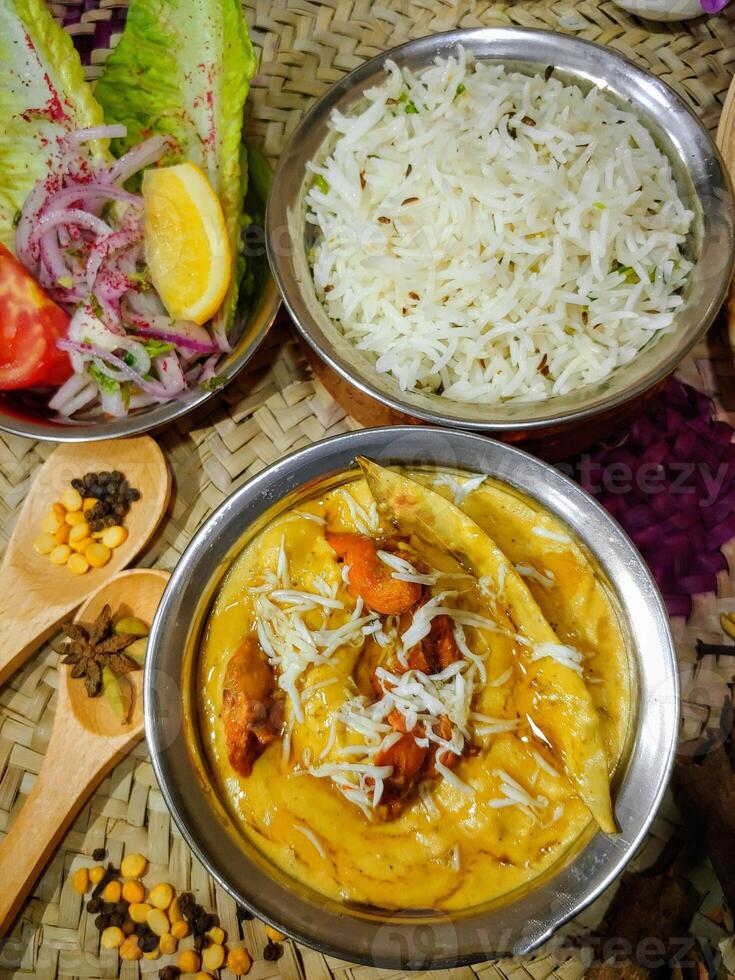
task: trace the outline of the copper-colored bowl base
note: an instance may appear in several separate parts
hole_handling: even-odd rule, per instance
[[[573,423],[564,422],[546,429],[541,436],[535,431],[514,430],[510,432],[486,432],[487,436],[515,445],[541,458],[552,462],[567,459],[622,434],[643,411],[650,400],[665,383],[665,378],[645,392],[623,405],[594,417]],[[366,427],[393,425],[423,425],[421,420],[388,407],[355,387],[319,358],[309,345],[300,340],[300,345],[315,375],[334,399],[356,420]]]

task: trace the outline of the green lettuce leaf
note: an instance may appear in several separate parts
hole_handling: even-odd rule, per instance
[[[140,341],[147,354],[151,358],[164,354],[174,349],[175,345],[171,342],[167,342],[155,339],[149,339]]]
[[[35,184],[44,179],[59,157],[58,140],[66,131],[103,124],[103,114],[84,78],[83,69],[70,37],[54,20],[43,0],[1,0],[0,5],[0,194],[0,242],[12,250],[14,245],[14,224],[25,199]],[[93,155],[102,161],[106,155],[106,144],[98,140],[91,148]]]
[[[94,380],[101,392],[112,394],[116,393],[121,390],[121,384],[102,371],[93,364],[88,364],[87,369],[88,375]]]
[[[248,174],[241,165],[240,149],[245,101],[257,63],[239,0],[131,0],[125,30],[115,51],[110,55],[95,90],[108,124],[121,123],[127,126],[127,138],[114,142],[114,151],[118,154],[153,134],[167,134],[176,140],[180,149],[167,157],[168,164],[190,159],[206,171],[221,201],[233,255],[233,282],[217,319],[221,331],[232,325],[241,270],[240,245],[241,219]]]

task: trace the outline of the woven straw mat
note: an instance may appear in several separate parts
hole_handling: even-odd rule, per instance
[[[306,107],[345,72],[389,46],[448,28],[511,24],[560,30],[611,46],[661,76],[683,96],[710,129],[714,131],[735,64],[735,12],[668,26],[637,20],[609,2],[559,0],[502,4],[449,0],[247,0],[246,16],[262,61],[248,101],[248,133],[274,163]],[[91,861],[92,850],[105,846],[110,861],[118,862],[125,850],[143,852],[152,860],[151,880],[170,880],[177,889],[193,889],[199,901],[218,912],[231,944],[245,943],[254,959],[251,980],[273,977],[371,980],[389,972],[342,962],[286,942],[283,958],[271,963],[262,958],[265,936],[261,923],[248,922],[240,933],[234,903],[189,853],[164,806],[144,743],[119,765],[96,791],[47,867],[0,956],[0,977],[73,978],[155,976],[163,961],[119,964],[116,951],[99,951],[98,934],[68,882],[70,871]],[[286,322],[276,326],[247,370],[200,414],[178,421],[158,437],[175,476],[175,493],[162,529],[141,560],[144,565],[172,568],[197,527],[224,498],[255,473],[285,454],[320,438],[358,427],[311,377]],[[46,645],[0,691],[0,834],[11,824],[39,773],[51,730],[57,684],[56,655]],[[54,447],[0,434],[0,547],[4,547],[33,475]],[[112,20],[114,45],[124,22],[126,3],[116,0],[82,3],[53,2],[52,8],[74,37],[94,80],[109,51],[98,46],[97,37],[107,37]],[[710,336],[680,368],[680,378],[715,396],[720,414],[734,424],[735,388],[729,348],[719,336]],[[586,972],[578,960],[553,951],[522,960],[507,960],[443,972],[454,980],[501,977],[572,980]],[[689,623],[674,622],[680,660],[691,664],[695,637],[720,642],[719,613],[735,610],[735,590],[727,572],[721,572],[718,595],[698,602]],[[715,921],[722,899],[710,870],[702,866],[693,879],[705,897],[692,930],[717,942],[727,935]],[[672,803],[666,803],[636,864],[646,866],[657,854],[677,819]],[[572,931],[597,924],[611,896],[607,894],[571,926]],[[685,717],[695,731],[705,712],[695,698],[685,704]]]

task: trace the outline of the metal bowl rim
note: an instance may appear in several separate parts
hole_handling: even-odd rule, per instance
[[[289,315],[300,335],[317,355],[346,382],[364,394],[393,410],[426,423],[490,434],[522,430],[535,434],[554,425],[581,422],[610,411],[642,395],[670,374],[691,349],[699,342],[712,324],[727,294],[735,265],[735,218],[732,180],[718,148],[699,119],[670,85],[617,51],[607,46],[552,30],[511,26],[451,30],[410,40],[377,55],[361,64],[331,86],[310,108],[292,135],[280,157],[266,211],[266,248],[271,268]],[[329,350],[313,334],[308,311],[301,318],[298,308],[302,293],[288,262],[283,261],[273,243],[277,229],[288,225],[286,214],[291,192],[284,175],[292,154],[301,161],[300,146],[302,135],[314,125],[314,120],[333,106],[337,98],[389,59],[432,40],[437,48],[481,35],[492,36],[512,35],[532,42],[534,38],[553,36],[563,45],[587,48],[603,52],[606,58],[616,61],[637,76],[654,82],[700,131],[706,140],[723,176],[729,203],[726,209],[730,243],[724,272],[697,329],[691,331],[688,340],[659,363],[654,371],[634,384],[590,406],[583,406],[569,411],[552,409],[547,416],[528,419],[521,417],[505,420],[482,420],[453,414],[451,400],[442,412],[421,406],[377,386],[358,369],[353,368],[339,353]],[[548,399],[550,405],[566,395]]]
[[[422,459],[437,463],[434,444],[429,451],[406,451],[406,441],[421,444],[442,438],[458,449],[457,460],[444,464],[465,467],[461,457],[484,452],[529,469],[540,478],[529,493],[555,513],[548,501],[549,484],[571,500],[579,514],[580,526],[573,529],[583,539],[582,522],[604,529],[603,542],[630,561],[642,602],[656,626],[667,687],[665,706],[654,708],[650,702],[639,705],[636,738],[656,714],[655,724],[667,728],[661,752],[655,758],[656,771],[636,789],[645,794],[647,810],[626,840],[612,845],[605,876],[594,888],[582,889],[567,909],[549,922],[543,923],[526,943],[513,946],[513,953],[527,953],[594,900],[620,874],[648,831],[662,800],[672,768],[677,737],[679,692],[675,650],[668,618],[659,592],[638,551],[614,519],[587,492],[551,466],[520,450],[472,433],[462,433],[439,428],[407,426],[360,430],[326,439],[296,451],[265,469],[224,500],[192,538],[171,576],[152,626],[144,685],[145,729],[155,774],[165,801],[183,837],[206,868],[228,893],[279,929],[326,954],[376,966],[420,968],[400,957],[362,952],[331,938],[327,930],[295,928],[284,912],[263,913],[254,897],[246,895],[228,880],[228,872],[215,865],[208,851],[206,828],[191,829],[172,796],[177,779],[190,793],[197,782],[193,777],[183,784],[184,773],[172,772],[156,714],[153,709],[158,661],[163,657],[171,665],[179,663],[181,644],[171,640],[166,654],[166,639],[170,628],[177,628],[179,614],[186,618],[182,595],[187,583],[196,579],[197,566],[210,550],[215,552],[222,527],[239,522],[239,533],[273,504],[262,500],[284,476],[290,474],[294,487],[304,485],[305,463],[322,466],[322,477],[333,471],[335,463],[346,469],[359,452],[374,453],[400,439],[406,465],[419,464]],[[432,969],[487,960],[492,951],[478,948],[431,961]],[[614,840],[598,833],[588,845]],[[587,848],[570,862],[571,867],[587,853]],[[294,898],[285,887],[284,903]],[[227,569],[216,573],[218,586]],[[390,919],[393,931],[404,929]],[[252,511],[243,523],[242,511]],[[627,771],[619,792],[626,787]],[[628,770],[636,760],[630,757]],[[361,923],[353,922],[356,932]]]
[[[29,424],[4,414],[0,404],[0,430],[9,434],[44,442],[67,443],[85,443],[134,436],[157,430],[194,411],[216,396],[221,395],[223,390],[250,362],[267,335],[277,316],[282,298],[269,266],[265,271],[263,284],[244,323],[244,336],[257,322],[258,330],[239,351],[235,345],[236,356],[225,355],[225,363],[218,371],[218,377],[223,379],[223,384],[210,390],[198,386],[180,399],[149,407],[138,412],[118,419],[74,423],[68,426],[40,419]]]

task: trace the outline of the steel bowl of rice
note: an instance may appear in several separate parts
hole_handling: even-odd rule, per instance
[[[400,416],[512,438],[541,438],[623,417],[624,410],[666,377],[710,326],[724,299],[733,271],[733,194],[726,168],[712,140],[685,103],[664,83],[608,48],[557,33],[514,28],[451,31],[410,42],[367,61],[331,88],[307,114],[283,153],[267,209],[267,247],[272,269],[294,323],[323,366],[354,392],[355,405],[365,398]]]

